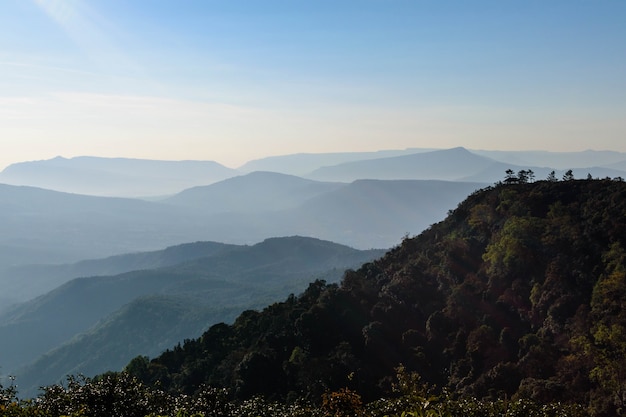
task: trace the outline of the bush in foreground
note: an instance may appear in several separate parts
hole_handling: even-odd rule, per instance
[[[435,393],[433,387],[422,383],[417,374],[405,372],[403,367],[399,367],[394,390],[396,396],[364,404],[359,394],[347,388],[323,394],[319,406],[298,399],[290,404],[266,401],[263,397],[254,397],[247,400],[234,402],[228,390],[203,386],[193,395],[173,395],[145,385],[135,378],[125,373],[110,373],[94,379],[79,377],[69,377],[66,384],[45,387],[37,399],[20,401],[14,386],[5,388],[0,385],[0,417],[112,417],[305,417],[580,417],[589,415],[582,406],[555,403],[543,404],[523,399],[512,401],[505,399],[490,400],[464,399],[452,399],[445,393]]]

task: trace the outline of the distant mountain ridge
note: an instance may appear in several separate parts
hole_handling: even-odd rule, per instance
[[[544,179],[552,170],[561,173],[572,168],[577,178],[584,178],[589,174],[597,178],[626,176],[626,172],[615,168],[622,167],[612,162],[626,157],[624,153],[610,152],[556,153],[541,152],[471,151],[461,147],[456,148],[374,159],[362,160],[318,168],[304,177],[318,180],[350,182],[359,179],[432,179],[452,181],[467,181],[493,183],[502,179],[502,173],[508,169],[515,171],[530,169],[535,172],[537,179]],[[545,164],[550,162],[565,168],[560,169]],[[607,166],[597,166],[603,162]],[[581,164],[588,160],[587,164]]]
[[[258,242],[270,236],[298,234],[317,237],[361,248],[393,246],[404,234],[415,234],[444,217],[446,212],[473,190],[503,179],[505,170],[533,169],[536,180],[546,178],[551,171],[560,179],[566,170],[532,166],[530,162],[563,164],[590,160],[597,164],[590,168],[572,168],[575,178],[626,177],[623,153],[590,151],[566,153],[532,151],[471,151],[460,147],[444,150],[412,149],[363,153],[305,154],[268,158],[258,162],[265,166],[302,162],[302,169],[321,163],[352,160],[347,164],[319,168],[318,173],[326,173],[331,181],[318,181],[275,172],[254,172],[242,175],[233,170],[227,179],[210,184],[188,188],[160,201],[139,201],[135,199],[94,197],[23,186],[0,185],[0,225],[4,228],[0,238],[0,283],[18,280],[26,270],[19,268],[28,264],[64,264],[123,253],[153,250],[186,242],[211,240],[237,244]],[[72,167],[72,178],[89,182],[90,170],[107,169],[115,175],[172,179],[172,175],[188,175],[204,179],[202,172],[215,164],[195,161],[158,161],[109,158],[78,157],[20,164],[7,168],[20,169],[39,164],[63,168]],[[25,285],[19,291],[0,294],[0,308],[29,295]],[[379,182],[361,182],[364,178],[415,177],[431,178],[412,183],[396,179]],[[455,177],[455,181],[438,182],[436,188],[429,181],[438,177]],[[529,164],[516,166],[504,160]],[[182,174],[172,172],[186,165]],[[358,177],[349,183],[338,181]]]
[[[255,173],[227,180],[220,184],[190,190],[193,198],[182,192],[175,204],[119,198],[85,196],[22,186],[0,185],[0,213],[3,232],[0,236],[0,274],[9,267],[31,264],[61,264],[131,252],[156,250],[167,246],[196,241],[217,241],[237,244],[258,242],[270,236],[301,235],[316,237],[360,248],[392,247],[404,235],[418,233],[422,228],[442,219],[454,203],[484,184],[466,182],[461,185],[450,182],[440,182],[438,187],[431,187],[428,181],[392,181],[373,183],[368,188],[358,184],[323,183],[275,173]],[[259,196],[259,189],[268,182],[259,181],[260,176],[282,185],[273,187],[267,197]],[[391,222],[388,215],[391,211],[395,214]],[[359,214],[364,208],[369,215]],[[383,222],[394,227],[382,227]]]
[[[0,273],[3,277],[0,282],[6,294],[10,294],[14,301],[25,301],[49,291],[73,278],[109,275],[114,275],[135,270],[152,269],[173,265],[196,258],[205,257],[233,247],[235,245],[213,242],[196,242],[173,246],[157,251],[132,253],[113,256],[101,259],[91,259],[69,264],[53,264],[25,265],[9,267]]]
[[[366,235],[376,235],[378,240],[389,243],[387,247],[393,246],[399,237],[412,234],[414,230],[422,230],[437,221],[444,218],[448,210],[452,209],[462,198],[487,184],[471,182],[454,182],[430,180],[358,180],[334,191],[315,197],[297,210],[289,211],[279,214],[283,222],[295,229],[297,234],[308,235],[312,233],[323,236],[331,236],[336,232],[360,242]]]
[[[347,152],[325,153],[303,153],[266,157],[250,161],[238,168],[240,172],[269,171],[300,176],[305,176],[315,170],[322,167],[336,165],[349,162],[412,154],[416,153],[432,151],[436,149],[409,148],[402,150],[383,150],[371,152]]]
[[[172,195],[188,188],[213,184],[222,180],[258,171],[272,172],[332,182],[351,182],[358,179],[430,179],[491,182],[499,180],[502,166],[514,169],[532,169],[536,172],[565,171],[569,169],[590,172],[593,176],[602,178],[606,175],[597,169],[613,169],[614,176],[626,176],[626,153],[611,151],[553,152],[543,151],[519,151],[475,150],[459,147],[450,149],[409,148],[400,150],[385,150],[366,152],[305,153],[267,157],[249,161],[237,169],[228,168],[213,161],[165,161],[125,158],[107,158],[84,156],[67,159],[60,156],[49,160],[14,163],[0,172],[0,181],[12,185],[25,185],[75,193],[106,196],[139,197],[152,197]],[[489,162],[501,163],[490,167]]]
[[[476,150],[472,149],[471,152],[480,155],[488,157],[505,163],[509,163],[518,166],[533,166],[544,167],[559,170],[564,170],[576,168],[595,167],[609,167],[613,164],[626,161],[626,152],[588,150],[576,152],[524,151],[518,151]]]
[[[318,180],[340,180],[349,182],[359,179],[418,179],[455,180],[482,169],[497,161],[474,154],[462,147],[456,148],[382,158],[349,162],[338,165],[320,168],[306,176]]]
[[[311,198],[341,187],[345,184],[314,181],[291,175],[270,172],[256,171],[248,174],[227,179],[211,185],[193,187],[161,201],[168,204],[191,207],[201,210],[205,213],[238,212],[257,212],[283,210],[296,207]]]
[[[213,183],[238,174],[236,170],[224,166],[214,161],[168,161],[122,158],[108,158],[84,156],[67,159],[60,156],[49,160],[15,163],[5,168],[0,174],[0,182],[13,185],[26,185],[55,190],[89,195],[134,197],[172,194],[185,188]]]
[[[384,150],[376,152],[351,152],[337,153],[299,154],[272,156],[251,161],[238,168],[241,172],[264,171],[271,171],[307,177],[315,170],[348,163],[395,157],[428,152],[444,151],[447,149],[419,148],[410,148],[401,150]],[[626,152],[588,150],[575,152],[539,151],[511,151],[467,149],[473,154],[485,157],[509,165],[527,168],[532,167],[540,167],[564,171],[568,169],[594,167],[616,168],[615,164],[625,163],[626,157]],[[431,176],[426,179],[436,179]]]
[[[33,187],[0,184],[0,221],[4,230],[0,238],[0,246],[4,249],[0,254],[0,265],[6,266],[39,263],[64,263],[134,251],[146,251],[191,241],[211,240],[204,237],[197,218],[189,217],[183,209],[175,210],[170,206],[136,199],[89,196],[54,191]]]

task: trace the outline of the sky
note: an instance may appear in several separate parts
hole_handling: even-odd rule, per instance
[[[85,155],[177,160],[214,160],[232,168],[264,156],[306,152],[369,151],[384,149],[464,147],[474,149],[576,151],[589,149],[626,151],[626,0],[578,0],[263,0],[0,0],[0,169],[13,162]]]

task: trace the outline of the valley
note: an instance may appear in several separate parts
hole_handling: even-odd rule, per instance
[[[592,179],[565,181],[564,169],[534,166],[531,184],[503,185],[504,171],[519,168],[491,158],[524,161],[536,154],[476,153],[457,148],[360,159],[359,154],[328,156],[341,163],[332,167],[319,166],[303,177],[284,172],[258,171],[243,173],[205,185],[197,185],[160,198],[103,197],[48,190],[28,185],[1,185],[0,205],[5,227],[0,279],[4,289],[0,311],[0,348],[3,374],[19,377],[22,395],[36,396],[40,387],[60,382],[68,375],[94,375],[123,369],[135,357],[159,358],[176,346],[175,351],[186,352],[200,336],[212,338],[210,330],[222,323],[238,328],[249,322],[257,327],[288,296],[288,303],[308,303],[303,311],[332,308],[324,306],[314,307],[322,294],[345,294],[348,305],[353,296],[365,302],[378,293],[382,295],[396,278],[374,291],[356,278],[370,269],[382,271],[380,264],[414,241],[451,232],[436,232],[464,212],[475,233],[501,214],[488,211],[504,203],[467,203],[495,189],[484,181],[491,179],[503,194],[511,187],[547,188],[591,185],[618,187],[621,183],[620,154],[593,155],[599,167],[572,169]],[[388,334],[394,326],[383,321],[391,314],[400,326],[409,316],[422,317],[432,326],[453,326],[440,315],[450,314],[452,306],[466,301],[442,301],[453,289],[439,295],[424,287],[431,300],[414,301],[418,312],[405,313],[374,313],[370,322],[360,324],[359,330],[342,326],[340,317],[357,313],[338,310],[327,313],[337,319],[315,318],[321,332],[290,348],[307,352],[302,361],[329,348],[347,349],[340,341],[362,333],[367,340],[353,345],[345,353],[357,360],[378,342],[397,348],[398,341],[374,342],[368,334]],[[460,266],[448,265],[453,270],[473,265],[471,275],[484,268],[495,271],[493,246],[462,249],[473,240],[484,241],[489,238],[472,236],[470,240],[440,241],[472,253],[453,255],[465,259]],[[399,352],[382,354],[390,365],[376,365],[370,372],[381,377],[394,372],[391,367],[403,363],[441,386],[451,383]],[[405,342],[436,350],[434,333],[427,333],[419,320],[403,331]],[[275,397],[284,389],[265,383],[261,390],[251,380],[243,391]],[[286,168],[303,156],[294,155],[250,163]],[[537,164],[551,157],[556,166],[584,156],[538,154]],[[412,271],[407,277],[433,270],[434,266],[402,266]],[[439,313],[426,307],[435,301],[449,304]],[[157,381],[148,372],[136,375],[148,384]],[[183,384],[168,389],[187,391],[194,389],[172,375]],[[367,398],[373,387],[353,386]],[[211,384],[229,386],[226,382],[207,375]],[[483,260],[469,260],[475,251],[483,253]],[[300,381],[317,393],[322,395],[312,382]],[[342,364],[340,373],[358,372]],[[527,194],[516,204],[531,204]],[[328,387],[343,381],[338,373],[333,380]],[[514,297],[506,290],[495,298]],[[307,169],[317,159],[309,155]],[[456,167],[442,175],[444,166]],[[501,219],[494,230],[508,222]],[[554,184],[542,176],[557,178]],[[263,332],[279,331],[272,326]],[[324,379],[332,376],[323,370]]]

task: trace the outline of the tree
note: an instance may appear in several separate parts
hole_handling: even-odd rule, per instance
[[[625,367],[626,363],[625,359],[626,351],[626,332],[623,326],[616,324],[609,326],[601,324],[593,334],[594,343],[591,352],[595,360],[596,366],[591,370],[590,377],[607,393],[609,398],[612,398],[617,409],[622,409],[626,403],[626,382]]]
[[[146,381],[149,380],[149,370],[150,362],[148,356],[138,356],[133,359],[130,362],[125,368],[126,372],[142,381]]]
[[[506,176],[505,177],[505,183],[509,184],[513,183],[517,183],[519,181],[514,172],[512,169],[507,169],[505,172]]]
[[[16,377],[10,376],[11,384],[9,387],[4,388],[0,382],[0,406],[7,406],[13,403],[17,403],[18,401],[17,395],[17,391],[16,387],[13,382]]]
[[[569,181],[574,180],[574,176],[572,171],[570,168],[563,176],[563,180],[565,181]]]
[[[524,184],[528,182],[528,171],[524,170],[520,170],[519,172],[518,170],[518,182]]]
[[[526,171],[527,173],[529,183],[530,182],[534,182],[535,178],[534,170],[530,169]]]
[[[555,174],[555,172],[554,170],[550,172],[547,177],[547,181],[552,182],[554,182],[558,181]]]

